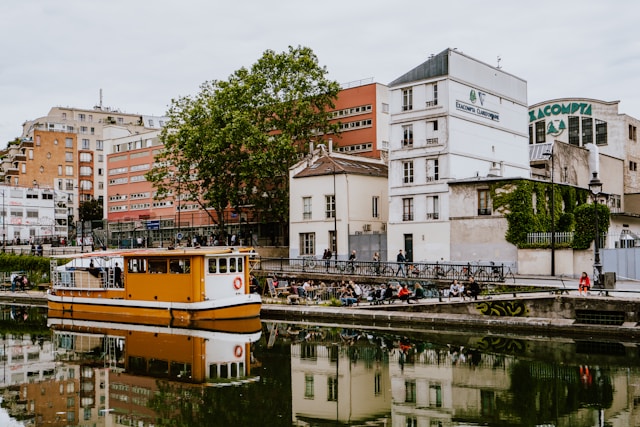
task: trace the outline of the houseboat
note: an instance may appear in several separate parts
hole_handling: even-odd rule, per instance
[[[187,248],[165,249],[159,248],[122,251],[99,251],[74,255],[70,262],[58,267],[57,259],[52,259],[51,272],[51,287],[48,294],[48,306],[50,315],[61,317],[66,313],[73,313],[73,317],[89,319],[102,316],[126,323],[144,323],[189,326],[195,323],[260,317],[261,296],[250,292],[250,268],[257,254],[250,248]]]

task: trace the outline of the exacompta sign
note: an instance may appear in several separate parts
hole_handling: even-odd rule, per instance
[[[456,101],[456,110],[462,111],[479,116],[487,118],[494,121],[499,121],[499,113],[479,107],[468,104],[461,101]]]
[[[592,116],[592,105],[585,103],[568,103],[566,104],[551,104],[541,108],[534,110],[529,111],[530,122],[532,122],[552,116],[574,114],[585,115]]]

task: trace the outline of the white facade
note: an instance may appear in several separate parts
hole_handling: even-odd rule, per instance
[[[329,249],[341,259],[347,259],[349,252],[349,236],[357,233],[384,233],[388,217],[387,166],[380,160],[335,153],[322,148],[315,151],[313,155],[293,166],[289,171],[290,194],[290,228],[289,255],[291,259],[301,256],[314,256],[321,258],[325,249]],[[334,231],[337,237],[337,252],[332,242]]]
[[[1,226],[2,242],[8,244],[19,241],[23,243],[29,242],[32,237],[36,241],[50,238],[54,236],[68,238],[67,215],[67,206],[69,194],[47,188],[29,187],[16,187],[4,185],[0,185],[0,194],[2,205],[2,221]]]
[[[402,248],[411,260],[450,260],[450,217],[456,214],[449,209],[448,180],[488,176],[517,177],[530,177],[530,171],[527,138],[527,86],[525,81],[453,50],[448,49],[400,77],[390,84],[391,116],[389,167],[389,189],[390,203],[387,253],[393,256]],[[468,200],[476,207],[478,214],[486,214],[488,206],[485,200]]]

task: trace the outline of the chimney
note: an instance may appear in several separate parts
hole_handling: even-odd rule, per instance
[[[332,153],[333,151],[333,142],[332,138],[329,138],[328,141],[328,147],[329,153]]]

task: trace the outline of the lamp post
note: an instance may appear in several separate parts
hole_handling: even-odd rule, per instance
[[[5,192],[3,188],[2,193],[2,246],[3,252],[5,251],[6,243],[6,238],[5,219],[6,214],[5,207]]]
[[[594,262],[593,266],[596,276],[594,279],[594,285],[601,286],[600,280],[602,271],[602,266],[600,261],[599,240],[599,226],[598,203],[598,198],[602,190],[602,183],[598,177],[598,172],[593,172],[592,177],[588,185],[589,189],[593,196],[594,203],[595,221],[594,257]]]
[[[545,156],[549,156],[551,160],[551,220],[551,276],[555,276],[555,205],[554,182],[554,168],[555,160],[554,162],[553,144],[551,147],[551,151],[543,153]]]

